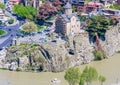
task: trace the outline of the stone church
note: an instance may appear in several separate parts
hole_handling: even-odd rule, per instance
[[[55,24],[55,28],[56,28],[55,32],[59,34],[67,35],[76,34],[80,32],[80,21],[78,17],[77,18],[77,13],[76,12],[72,13],[72,7],[70,3],[68,1],[64,7],[64,14],[60,14],[57,18]]]

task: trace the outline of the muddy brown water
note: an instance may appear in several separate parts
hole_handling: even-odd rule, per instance
[[[35,73],[29,72],[18,72],[8,71],[0,70],[0,85],[68,85],[68,82],[64,80],[64,74],[65,72],[56,73],[48,72]],[[99,74],[106,76],[106,80],[107,79],[105,83],[102,85],[111,85],[111,83],[115,83],[119,81],[120,81],[120,54],[117,54],[107,59],[100,61],[91,62],[91,63],[84,65],[79,66],[81,71],[83,70],[86,65],[88,66],[92,66],[96,68],[97,69]],[[53,79],[56,78],[60,80],[61,82],[57,84],[54,84],[50,81]],[[98,82],[93,82],[93,84],[91,85],[100,85],[100,83]]]

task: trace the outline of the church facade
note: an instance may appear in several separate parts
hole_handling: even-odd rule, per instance
[[[73,12],[75,13],[72,13],[72,7],[70,3],[68,1],[64,7],[64,14],[59,15],[56,20],[55,24],[55,28],[56,28],[55,32],[59,34],[68,35],[75,34],[80,32],[80,21],[78,17],[77,18],[77,13]]]

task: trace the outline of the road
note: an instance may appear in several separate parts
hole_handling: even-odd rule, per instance
[[[6,31],[7,33],[7,34],[1,37],[0,38],[0,42],[2,42],[0,45],[0,49],[2,49],[4,47],[11,46],[13,38],[15,38],[19,32],[19,27],[23,24],[17,24],[13,26],[2,26],[2,29]],[[3,38],[4,40],[7,36],[7,39],[3,41]]]

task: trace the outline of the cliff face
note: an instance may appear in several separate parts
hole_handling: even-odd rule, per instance
[[[15,62],[15,67],[17,68],[18,66],[22,68],[24,70],[29,69],[24,67],[32,67],[32,69],[52,71],[57,72],[62,71],[68,68],[69,67],[91,62],[94,58],[92,51],[94,50],[94,44],[89,42],[89,37],[87,33],[83,33],[85,34],[81,34],[73,36],[69,36],[67,41],[57,41],[56,43],[52,43],[52,42],[42,44],[38,46],[36,46],[33,50],[33,46],[31,49],[31,46],[27,45],[28,46],[16,46],[8,48],[7,53],[5,58],[5,62],[2,63],[7,64],[12,62]],[[111,28],[111,29],[106,32],[105,37],[106,38],[105,41],[100,41],[101,47],[102,47],[104,51],[107,56],[110,56],[114,54],[118,51],[120,50],[120,34],[118,28],[118,27]]]
[[[104,51],[107,56],[111,56],[116,53],[116,52],[120,50],[120,28],[118,27],[110,27],[111,29],[106,32],[105,37],[105,41],[101,41],[101,45]]]

